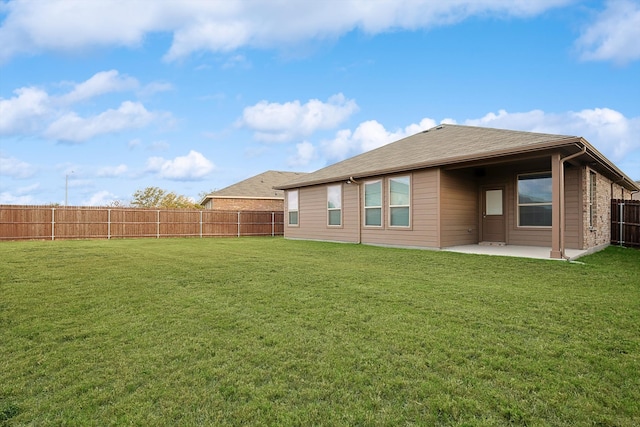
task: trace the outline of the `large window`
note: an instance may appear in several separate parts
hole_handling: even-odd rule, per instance
[[[298,201],[299,195],[298,190],[291,190],[287,192],[288,220],[288,225],[299,225],[299,199]]]
[[[341,226],[342,211],[341,207],[342,203],[342,185],[332,185],[327,187],[327,195],[328,225],[333,226]]]
[[[365,220],[365,226],[382,226],[382,181],[378,180],[379,181],[369,182],[364,184],[364,198]]]
[[[408,176],[389,178],[389,225],[396,227],[409,227],[410,223],[410,177]]]
[[[552,225],[552,182],[551,173],[546,172],[544,173],[528,174],[518,176],[518,226],[549,227]]]

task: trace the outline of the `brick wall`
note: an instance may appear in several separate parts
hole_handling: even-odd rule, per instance
[[[595,209],[593,227],[590,227],[590,174],[592,170],[585,167],[582,179],[583,220],[584,240],[583,249],[604,245],[610,243],[611,239],[610,226],[611,228],[611,198],[618,198],[630,199],[630,193],[619,185],[615,184],[612,185],[612,181],[596,172],[596,195],[594,203]]]
[[[235,198],[213,198],[207,204],[207,209],[231,211],[284,211],[284,200],[280,199],[267,199]]]

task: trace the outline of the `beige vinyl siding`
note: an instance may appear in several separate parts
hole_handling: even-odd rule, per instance
[[[327,185],[322,185],[299,188],[299,225],[295,227],[285,227],[285,237],[295,239],[303,239],[357,243],[358,239],[358,189],[356,185],[350,185],[342,184],[343,198],[342,227],[328,226],[327,221]]]
[[[479,216],[478,209],[479,205],[477,184],[471,171],[442,171],[440,181],[440,222],[441,226],[440,237],[440,247],[446,247],[460,245],[474,244],[478,242],[478,226]]]
[[[552,227],[517,227],[517,175],[550,171],[550,161],[548,157],[519,160],[505,164],[455,169],[430,168],[403,174],[366,177],[358,180],[359,184],[342,184],[343,194],[343,223],[341,227],[327,227],[327,186],[334,183],[299,188],[299,227],[285,227],[285,236],[289,238],[350,242],[360,242],[367,244],[412,247],[437,248],[478,243],[480,223],[479,198],[481,189],[490,186],[500,186],[504,188],[504,205],[506,217],[506,244],[551,247]],[[565,171],[565,247],[579,249],[601,244],[608,238],[608,205],[611,194],[611,182],[598,173],[598,232],[584,232],[584,168],[567,164]],[[411,176],[411,227],[390,227],[388,214],[389,200],[389,179],[396,176]],[[364,183],[380,179],[382,183],[382,227],[364,227]],[[614,184],[614,191],[620,192],[619,187]]]
[[[378,228],[363,227],[362,234],[362,243],[370,244],[412,247],[438,247],[438,169],[429,169],[411,173],[411,223],[409,228],[389,227],[388,208],[388,178],[396,176],[386,176],[383,180],[383,226]]]
[[[583,230],[582,217],[582,192],[580,186],[582,178],[581,168],[571,166],[565,169],[565,247],[572,249],[582,249],[583,245],[582,230]]]

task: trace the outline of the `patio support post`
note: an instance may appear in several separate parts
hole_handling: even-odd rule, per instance
[[[562,170],[563,166],[561,160],[560,153],[556,151],[551,157],[552,192],[552,214],[551,247],[550,258],[558,259],[562,258],[561,241],[562,228],[561,217],[562,179]]]

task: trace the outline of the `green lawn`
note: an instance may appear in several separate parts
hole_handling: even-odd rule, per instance
[[[244,238],[29,242],[1,242],[0,246],[0,425],[301,425],[419,425],[640,426],[640,251],[613,247],[575,263],[286,240],[279,238]]]

